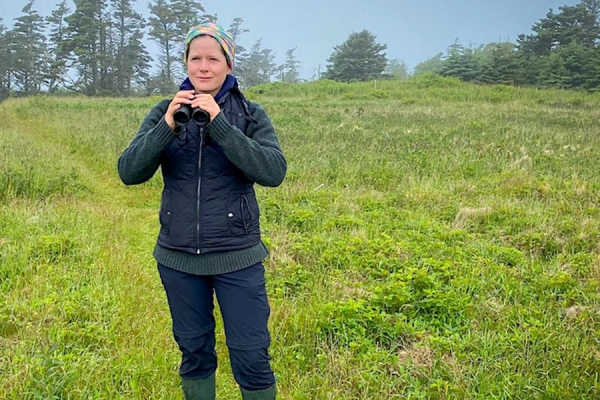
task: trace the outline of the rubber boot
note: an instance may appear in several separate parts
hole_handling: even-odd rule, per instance
[[[184,394],[185,400],[215,400],[215,395],[216,391],[215,386],[215,374],[213,373],[212,375],[206,378],[200,379],[181,379],[181,384]]]
[[[276,397],[276,384],[266,389],[255,391],[250,391],[240,388],[243,400],[274,400]]]

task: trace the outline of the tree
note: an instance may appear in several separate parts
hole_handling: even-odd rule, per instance
[[[170,8],[171,8],[176,20],[177,34],[174,38],[174,44],[173,48],[175,53],[181,56],[175,57],[175,63],[180,67],[176,69],[175,76],[177,80],[182,79],[187,75],[187,70],[183,62],[183,56],[185,48],[185,39],[189,30],[196,25],[210,21],[217,17],[205,14],[205,10],[198,0],[171,0]]]
[[[33,9],[34,0],[30,0],[22,9],[23,15],[17,18],[13,28],[14,35],[15,55],[14,76],[16,85],[20,88],[23,93],[30,94],[38,93],[41,89],[48,66],[47,59],[46,39],[42,32],[45,30],[45,23],[44,19],[38,12]]]
[[[48,92],[51,93],[55,92],[59,84],[64,85],[66,81],[67,70],[71,59],[68,49],[68,43],[70,40],[65,19],[71,10],[66,5],[66,0],[63,0],[51,14],[46,20],[49,26],[48,48],[49,56],[49,68],[47,78]]]
[[[600,76],[598,72],[598,44],[600,40],[600,26],[599,22],[600,0],[583,0],[580,4],[573,6],[561,6],[556,14],[551,8],[544,18],[532,26],[533,33],[528,35],[519,35],[517,43],[518,51],[523,64],[523,74],[525,83],[546,87],[577,88],[584,88],[588,90],[596,90],[600,85]]]
[[[110,23],[106,11],[106,0],[74,0],[75,8],[74,13],[66,17],[70,38],[69,49],[73,51],[77,62],[75,66],[78,72],[78,77],[72,89],[80,91],[88,95],[104,94],[111,90],[111,75],[113,60],[110,45]]]
[[[491,43],[483,47],[482,51],[483,59],[481,79],[483,83],[512,85],[525,83],[522,57],[516,48],[515,44],[508,42],[502,42],[500,43]]]
[[[0,18],[0,58],[2,61],[0,64],[0,102],[9,96],[12,86],[12,81],[14,60],[13,43],[14,43],[13,36],[14,36],[13,32],[7,31],[5,26],[1,23],[3,18]]]
[[[248,56],[245,48],[239,44],[241,34],[249,31],[248,29],[242,28],[243,20],[242,18],[236,17],[230,25],[228,31],[230,35],[231,35],[235,45],[235,59],[234,63],[235,75],[239,78],[245,75],[244,68],[244,60],[246,60]]]
[[[240,58],[239,61],[238,71],[236,75],[240,80],[241,85],[246,88],[261,84],[270,82],[272,76],[276,74],[277,70],[277,66],[274,61],[276,54],[270,49],[264,49],[262,46],[262,39],[258,39],[253,46],[248,54]]]
[[[593,14],[597,16],[597,18],[600,17],[600,0],[582,0],[581,3],[585,8]]]
[[[416,75],[424,73],[429,72],[437,74],[441,71],[441,69],[443,62],[444,53],[440,52],[432,57],[416,65],[414,69],[414,75]]]
[[[600,75],[599,50],[596,48],[589,48],[577,43],[573,43],[563,47],[556,52],[557,56],[562,60],[562,64],[566,72],[567,79],[563,83],[564,87],[569,88],[583,88],[587,90],[597,90],[600,83]]]
[[[357,81],[365,81],[380,78],[387,64],[386,52],[387,45],[380,44],[375,41],[376,37],[367,30],[356,33],[352,33],[346,41],[342,44],[334,47],[334,51],[328,60],[327,71],[323,74],[323,78],[346,82]]]
[[[295,48],[286,51],[286,60],[285,64],[281,66],[281,81],[291,83],[299,83],[299,61],[295,58],[294,51],[297,49]]]
[[[114,93],[120,95],[127,95],[131,94],[132,84],[144,84],[147,82],[150,56],[142,42],[143,36],[142,30],[145,22],[142,16],[133,10],[130,0],[113,0],[113,16],[115,36]]]
[[[397,59],[393,59],[388,61],[388,63],[384,71],[384,73],[388,75],[393,79],[398,80],[403,80],[409,77],[408,65],[403,61]]]
[[[460,44],[459,40],[457,38],[454,43],[448,48],[446,56],[439,72],[441,76],[455,77],[465,81],[481,81],[481,75],[483,63],[483,59],[480,53],[482,48],[475,48],[471,47],[467,48]]]
[[[162,93],[169,92],[176,88],[174,77],[174,66],[177,65],[177,57],[183,58],[182,54],[178,54],[175,49],[176,43],[176,38],[181,35],[181,29],[177,24],[178,22],[177,17],[166,0],[155,0],[149,6],[151,16],[148,18],[150,30],[148,33],[152,40],[156,42],[159,48],[159,71],[157,76],[153,80],[156,90]]]
[[[178,33],[183,42],[189,29],[201,23],[207,22],[210,19],[204,15],[205,10],[198,0],[171,0],[171,4],[170,6],[177,20],[178,26]]]
[[[242,28],[243,20],[242,18],[236,17],[232,22],[229,27],[228,31],[232,38],[235,44],[236,50],[236,54],[245,53],[245,48],[239,44],[240,39],[240,35],[244,33],[249,32],[249,30],[245,28]]]
[[[522,34],[518,36],[518,45],[519,49],[526,57],[537,56],[545,56],[556,50],[562,46],[566,46],[572,43],[576,43],[589,48],[594,47],[600,38],[600,27],[598,23],[597,4],[593,0],[586,3],[582,3],[575,6],[563,6],[559,7],[560,13],[554,13],[551,8],[545,18],[534,24],[532,28],[533,34],[527,35]]]
[[[538,71],[537,84],[539,86],[546,87],[567,88],[569,85],[569,73],[565,66],[564,60],[560,56],[558,53],[554,53],[541,58],[542,63],[540,63],[540,67]]]

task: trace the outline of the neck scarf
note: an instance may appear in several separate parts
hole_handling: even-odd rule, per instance
[[[236,78],[232,74],[228,74],[224,82],[219,91],[214,98],[217,102],[227,93],[234,87],[238,87],[238,83]],[[188,76],[180,85],[180,90],[195,90],[195,89]]]

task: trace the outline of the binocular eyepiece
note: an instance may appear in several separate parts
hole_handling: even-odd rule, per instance
[[[200,108],[193,108],[188,104],[182,104],[180,108],[174,112],[174,122],[179,126],[184,126],[188,124],[191,118],[197,125],[202,126],[207,125],[210,121],[210,116],[208,112]]]

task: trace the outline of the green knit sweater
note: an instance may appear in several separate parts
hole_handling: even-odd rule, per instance
[[[243,172],[251,180],[263,186],[276,187],[283,181],[286,171],[287,165],[272,124],[265,110],[256,103],[248,102],[249,110],[256,123],[250,123],[245,133],[230,124],[222,112],[210,122],[207,128],[213,140],[217,141],[230,161]],[[118,162],[118,172],[123,182],[127,185],[139,184],[148,181],[159,169],[161,153],[176,139],[177,134],[169,128],[163,117],[171,100],[163,100],[152,108],[144,120],[137,134],[129,146],[121,155]],[[258,263],[268,255],[268,251],[263,242],[246,249],[224,252],[217,252],[199,255],[172,250],[156,245],[153,254],[158,263],[183,272],[200,275],[215,275],[239,270]]]

